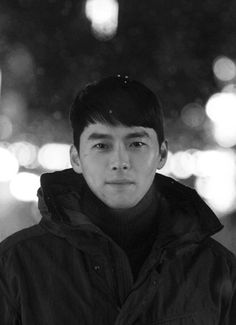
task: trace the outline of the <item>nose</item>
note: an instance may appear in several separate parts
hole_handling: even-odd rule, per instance
[[[118,170],[128,170],[129,169],[129,165],[126,163],[118,164],[114,163],[112,166],[112,170],[115,170],[113,171]]]
[[[119,170],[123,170],[124,171],[129,169],[130,167],[129,157],[128,154],[124,148],[117,148],[117,150],[115,150],[113,156],[111,157],[110,166],[113,171]]]

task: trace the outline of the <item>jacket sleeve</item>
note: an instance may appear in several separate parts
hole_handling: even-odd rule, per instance
[[[8,288],[7,285],[6,280],[4,277],[3,271],[1,263],[0,264],[0,324],[3,325],[21,325],[20,317],[19,316],[17,310],[12,302],[8,292]]]
[[[4,294],[0,290],[0,313],[1,325],[19,325],[21,324],[16,312],[8,302],[7,299]]]
[[[232,299],[232,302],[230,308],[229,315],[229,319],[228,323],[225,324],[229,325],[228,324],[230,325],[234,325],[236,322],[236,293],[234,290],[234,295]]]
[[[233,262],[233,266],[231,268],[231,292],[230,297],[227,308],[226,309],[226,315],[224,321],[222,325],[235,325],[236,323],[236,258]],[[220,323],[219,325],[221,325]]]

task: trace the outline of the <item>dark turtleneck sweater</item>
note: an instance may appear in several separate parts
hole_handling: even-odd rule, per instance
[[[82,199],[82,211],[89,217],[91,221],[121,247],[126,254],[129,260],[134,279],[136,278],[140,269],[150,252],[156,237],[157,231],[157,212],[159,200],[158,193],[153,182],[153,184],[149,190],[138,204],[132,208],[124,209],[112,209],[107,206],[94,195],[90,189],[86,186],[84,190],[84,195]]]

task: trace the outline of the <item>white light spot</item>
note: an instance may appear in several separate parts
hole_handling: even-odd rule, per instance
[[[29,167],[33,164],[34,164],[37,158],[37,147],[31,143],[24,141],[20,142],[16,142],[9,146],[9,150],[14,154],[18,161],[20,165],[25,167]]]
[[[236,66],[234,62],[229,58],[224,56],[222,57],[216,58],[216,59],[213,64],[213,70],[216,77],[220,80],[226,82],[224,81],[229,81],[236,77]]]
[[[12,153],[8,150],[4,148],[0,147],[0,182],[6,182],[10,180],[17,174],[19,167],[18,161],[17,160]]]
[[[10,190],[12,195],[18,200],[28,202],[33,201],[37,201],[37,191],[40,186],[40,178],[38,175],[31,173],[21,172],[23,173],[18,173],[12,180],[10,183]]]
[[[196,151],[193,155],[195,162],[195,175],[199,177],[203,177],[214,176],[216,177],[222,174],[222,175],[232,177],[235,175],[236,167],[235,160],[235,156],[232,150],[208,150],[206,151]]]
[[[70,145],[66,144],[54,143],[49,143],[40,148],[38,154],[38,160],[42,167],[43,167],[50,170],[59,170],[72,167],[71,166],[70,161],[69,149],[70,151]]]
[[[236,209],[236,204],[235,206],[236,198],[236,186],[234,178],[216,176],[214,177],[197,178],[195,185],[197,191],[202,197],[206,199],[211,208],[216,212],[224,213],[229,213]]]
[[[223,126],[225,125],[220,125],[216,124],[214,127],[214,137],[217,143],[221,146],[227,148],[234,147],[232,146],[236,145],[236,125],[229,124],[228,127]]]
[[[213,122],[221,124],[231,123],[236,123],[236,94],[232,93],[216,93],[210,97],[206,105],[206,112],[207,114]],[[233,118],[233,122],[232,121]]]
[[[172,155],[171,162],[171,167],[170,165],[171,172],[174,176],[180,179],[184,179],[188,178],[192,175],[193,175],[195,168],[195,161],[193,157],[189,152],[180,151]]]
[[[87,0],[86,2],[85,11],[87,18],[91,21],[93,33],[99,38],[104,39],[108,39],[114,36],[116,32],[118,24],[118,16],[119,6],[117,0]]]
[[[215,124],[216,128],[216,134],[215,132],[216,140],[220,143],[226,143],[225,147],[230,146],[230,144],[234,145],[236,142],[236,93],[229,93],[223,92],[225,93],[217,93],[210,97],[206,105],[206,113]]]

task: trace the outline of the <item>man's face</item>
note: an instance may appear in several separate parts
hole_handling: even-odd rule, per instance
[[[74,146],[71,147],[71,161],[73,169],[78,173],[82,173],[89,187],[96,196],[104,203],[111,208],[121,209],[124,208],[130,208],[136,205],[148,191],[153,181],[157,169],[162,168],[166,162],[167,150],[167,142],[163,142],[160,150],[156,132],[151,128],[141,127],[112,126],[107,124],[95,123],[85,128],[81,135],[80,142],[80,150],[79,154]]]

